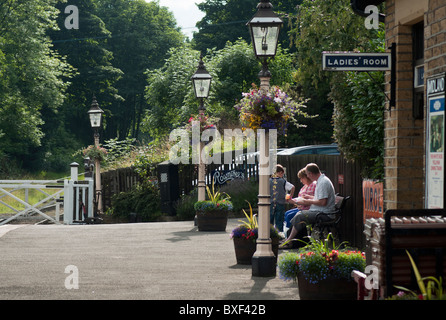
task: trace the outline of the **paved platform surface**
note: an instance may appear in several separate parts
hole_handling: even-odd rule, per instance
[[[278,277],[272,278],[252,277],[251,266],[237,265],[232,241],[229,237],[231,231],[239,222],[235,219],[230,219],[225,232],[199,232],[192,222],[171,222],[124,224],[78,225],[10,225],[0,226],[0,299],[15,299],[90,300],[94,299],[157,300],[299,300],[297,285],[292,282],[285,282]],[[78,289],[66,289],[75,285],[76,271],[78,275]]]

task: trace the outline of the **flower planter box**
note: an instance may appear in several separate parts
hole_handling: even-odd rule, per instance
[[[252,257],[256,250],[256,243],[252,239],[234,238],[234,246],[237,264],[251,265],[252,261]],[[277,263],[278,252],[278,248],[279,242],[277,238],[272,238],[272,250],[276,258]]]
[[[354,281],[345,279],[329,278],[322,280],[317,283],[311,283],[307,280],[300,274],[299,274],[297,278],[299,291],[300,300],[356,300],[357,294],[357,285]]]
[[[214,210],[216,211],[197,212],[197,226],[199,231],[225,231],[227,223],[228,217],[228,211],[224,210]]]

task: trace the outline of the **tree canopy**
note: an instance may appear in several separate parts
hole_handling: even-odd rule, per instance
[[[220,119],[222,127],[235,127],[239,125],[234,105],[258,80],[261,67],[253,54],[247,22],[255,13],[258,0],[206,0],[196,6],[206,14],[197,24],[198,30],[191,42],[182,34],[172,13],[157,1],[131,0],[5,0],[0,3],[0,175],[7,177],[14,174],[14,169],[63,171],[73,159],[73,152],[94,142],[87,114],[94,95],[105,113],[101,140],[148,142],[161,139],[173,129],[185,125],[192,114],[198,113],[198,102],[194,96],[190,77],[196,70],[200,53],[204,55],[204,62],[213,79],[210,97],[206,101],[207,112]],[[363,19],[352,12],[349,0],[284,0],[273,1],[274,9],[284,21],[277,54],[269,66],[272,74],[271,85],[283,86],[295,98],[309,99],[307,112],[319,117],[301,120],[308,128],[290,128],[282,146],[290,146],[337,141],[347,158],[354,160],[376,157],[368,165],[375,174],[382,168],[381,128],[373,125],[381,119],[383,99],[372,102],[368,99],[379,94],[381,87],[362,74],[331,73],[321,70],[321,51],[377,50],[384,41],[378,31],[365,28]],[[382,82],[379,74],[375,79]]]

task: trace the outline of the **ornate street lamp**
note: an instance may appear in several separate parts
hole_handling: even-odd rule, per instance
[[[258,77],[270,77],[271,75],[268,69],[267,63],[269,58],[275,57],[277,49],[278,39],[281,27],[283,23],[281,19],[274,13],[272,4],[267,0],[262,0],[257,6],[258,10],[251,20],[247,24],[250,29],[251,37],[254,50],[256,56],[262,63],[263,68]]]
[[[88,114],[90,119],[90,123],[92,128],[95,129],[95,135],[99,129],[102,125],[102,116],[104,112],[99,106],[96,100],[96,96],[93,96],[93,99],[90,110],[89,109]]]
[[[208,72],[205,67],[202,58],[202,54],[201,54],[198,68],[194,75],[191,77],[193,84],[194,88],[194,92],[197,99],[200,99],[200,106],[199,110],[205,110],[203,102],[203,99],[208,98],[210,90],[212,77]]]
[[[104,112],[99,106],[94,95],[93,98],[90,110],[88,112],[89,117],[91,126],[94,130],[94,142],[95,148],[99,148],[99,130],[102,126],[102,116]],[[102,213],[102,190],[100,172],[100,159],[94,159],[95,163],[95,180],[96,190],[95,190],[97,205],[97,213]]]
[[[205,110],[204,103],[204,99],[208,98],[210,90],[212,77],[207,71],[204,65],[201,54],[198,68],[194,75],[191,77],[193,84],[194,88],[194,92],[197,99],[200,99],[200,104],[199,109],[200,119],[203,119]],[[205,180],[205,165],[202,160],[201,155],[204,144],[200,138],[199,151],[199,156],[198,179],[198,201],[205,201],[205,189],[206,185]],[[201,123],[200,125],[200,131],[201,129]],[[201,131],[200,136],[201,138]]]
[[[259,223],[257,244],[256,251],[253,256],[252,261],[252,276],[268,277],[276,275],[276,259],[272,250],[272,242],[270,236],[270,198],[269,175],[269,132],[265,131],[264,139],[260,138],[259,185],[259,193],[258,197],[259,201]],[[257,6],[258,11],[247,24],[249,26],[255,54],[262,64],[262,69],[259,74],[260,82],[260,89],[265,93],[269,91],[269,83],[271,75],[268,69],[268,59],[272,59],[276,55],[278,39],[282,21],[273,11],[273,7],[268,0],[262,0]]]

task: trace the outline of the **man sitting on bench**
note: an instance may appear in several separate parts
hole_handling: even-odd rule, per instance
[[[317,181],[314,196],[304,196],[304,199],[300,199],[298,204],[303,205],[310,205],[310,209],[301,211],[291,220],[292,228],[289,237],[283,242],[290,245],[290,241],[308,224],[313,224],[316,220],[316,216],[320,213],[325,214],[324,218],[328,221],[334,218],[330,215],[335,212],[335,191],[332,183],[330,179],[320,172],[319,167],[313,163],[309,163],[305,168],[307,176],[311,181]]]

